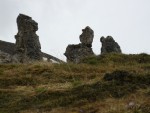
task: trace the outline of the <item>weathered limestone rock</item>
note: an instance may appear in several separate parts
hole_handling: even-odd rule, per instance
[[[89,46],[87,47],[92,47],[92,44],[94,36],[94,31],[88,26],[84,29],[82,29],[82,33],[83,32],[80,36],[79,39],[80,37],[80,42],[84,45]]]
[[[101,54],[110,53],[114,52],[117,53],[121,53],[121,51],[120,47],[116,41],[115,43],[115,40],[110,36],[105,37],[107,38],[101,37],[100,40],[102,44],[101,50]]]
[[[80,63],[81,60],[86,57],[94,54],[92,50],[92,48],[86,46],[81,44],[77,44],[79,45],[68,45],[66,49],[65,55],[67,58],[67,62]]]
[[[89,27],[87,26],[86,28],[82,30],[84,32],[80,35],[79,39],[80,38],[81,43],[76,45],[68,45],[66,49],[66,52],[64,54],[67,58],[67,62],[80,63],[82,59],[89,56],[94,55],[93,51],[91,47],[92,47],[92,45],[94,34],[93,30]]]
[[[42,59],[41,52],[41,46],[39,41],[39,37],[36,34],[37,29],[38,31],[38,23],[33,20],[32,19],[31,17],[21,14],[19,14],[18,18],[17,16],[17,20],[18,32],[16,36],[15,34],[16,44],[16,51],[19,61],[20,62],[24,62],[32,60],[40,60]]]
[[[16,45],[13,43],[2,41],[0,39],[0,51],[1,51],[8,54],[12,57],[12,62],[10,63],[20,63],[18,60],[19,55],[17,55],[15,49],[16,49]],[[57,63],[63,63],[65,62],[53,56],[43,52],[40,53],[42,53],[43,61],[45,58],[46,61],[51,62],[51,61]]]
[[[0,64],[7,63],[11,63],[12,61],[11,55],[8,54],[4,52],[0,51]]]

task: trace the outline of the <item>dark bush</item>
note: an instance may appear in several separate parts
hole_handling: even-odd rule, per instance
[[[112,73],[106,73],[103,79],[106,81],[110,81],[114,80],[122,82],[127,81],[125,82],[130,81],[133,79],[133,75],[126,71],[118,70],[119,71],[115,71]]]

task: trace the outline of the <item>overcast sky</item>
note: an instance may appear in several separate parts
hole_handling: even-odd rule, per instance
[[[14,35],[17,34],[17,28],[16,19],[20,12],[32,17],[37,23],[38,21],[39,29],[37,33],[39,36],[42,48],[42,51],[46,52],[59,58],[65,60],[65,56],[63,54],[68,44],[76,44],[80,43],[79,39],[79,35],[82,33],[82,29],[86,27],[86,26],[90,26],[94,31],[93,51],[97,54],[100,54],[101,43],[99,42],[101,36],[106,36],[110,35],[118,42],[121,47],[123,53],[131,53],[135,54],[144,52],[150,54],[150,0],[0,0],[0,40],[8,41],[11,42],[15,42]]]

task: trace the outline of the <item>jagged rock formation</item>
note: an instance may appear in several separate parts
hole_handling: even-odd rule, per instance
[[[92,47],[92,44],[94,36],[94,31],[88,26],[84,29],[82,29],[82,33],[79,38],[80,38],[80,43],[81,41],[82,45],[84,45],[88,47]]]
[[[4,52],[0,50],[0,64],[5,63],[11,63],[12,62],[12,58],[9,54]]]
[[[2,41],[0,39],[0,50],[9,55],[10,57],[11,55],[11,62],[9,63],[16,63],[17,62],[17,58],[15,56],[16,52],[15,47],[16,45],[13,43]],[[65,62],[53,56],[43,52],[41,52],[42,57],[47,59],[49,61],[53,60],[54,61],[60,63],[61,63]]]
[[[15,34],[16,44],[16,54],[19,60],[19,62],[26,62],[30,60],[40,60],[42,59],[41,52],[41,46],[39,41],[39,37],[36,34],[37,29],[38,31],[38,23],[33,20],[32,19],[31,17],[21,14],[19,14],[18,18],[17,16],[17,20],[18,32],[16,36]]]
[[[89,47],[81,44],[77,44],[79,45],[68,45],[68,47],[66,49],[65,56],[67,56],[67,62],[71,62],[78,63],[84,58],[86,57],[94,54],[92,50],[93,49]]]
[[[115,40],[110,36],[105,37],[107,38],[101,37],[100,40],[102,44],[101,50],[101,54],[110,53],[114,52],[117,53],[122,53],[120,47],[116,41],[115,43]]]
[[[92,47],[93,37],[94,39],[94,34],[93,30],[89,27],[87,26],[86,28],[82,30],[84,32],[80,35],[79,39],[80,38],[81,43],[76,45],[68,45],[66,49],[66,52],[64,54],[67,58],[67,62],[80,63],[82,59],[88,56],[94,55],[93,51],[91,47]]]

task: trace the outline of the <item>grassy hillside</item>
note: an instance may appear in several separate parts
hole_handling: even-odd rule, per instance
[[[35,63],[31,64],[10,64],[0,65],[0,113],[150,113],[150,55],[144,54],[134,55],[108,54],[110,55],[93,56],[89,58],[84,59],[82,64],[55,64],[40,62]]]

